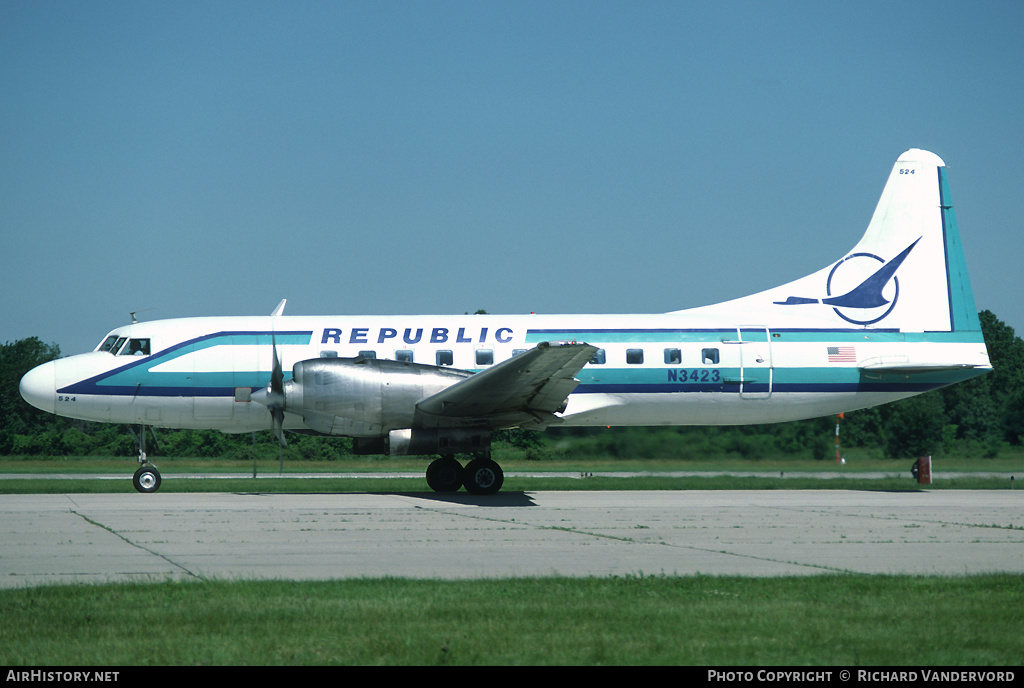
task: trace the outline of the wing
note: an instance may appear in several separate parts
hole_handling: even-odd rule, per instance
[[[544,426],[557,419],[556,414],[564,409],[568,396],[580,382],[574,377],[597,351],[596,347],[585,344],[570,343],[564,344],[540,343],[537,347],[471,376],[417,403],[416,422],[422,427],[481,426],[495,428],[522,426]]]

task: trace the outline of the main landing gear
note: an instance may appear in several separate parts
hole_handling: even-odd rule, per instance
[[[152,493],[159,489],[161,482],[161,476],[156,466],[149,462],[146,453],[146,426],[140,426],[140,432],[136,435],[133,427],[131,430],[136,439],[138,447],[138,462],[140,466],[133,476],[133,486],[140,493]]]
[[[431,462],[427,469],[426,478],[429,487],[437,493],[452,493],[458,491],[463,485],[469,493],[476,495],[488,495],[498,493],[503,483],[504,475],[499,465],[488,457],[478,456],[472,460],[464,467],[452,456],[443,456]]]

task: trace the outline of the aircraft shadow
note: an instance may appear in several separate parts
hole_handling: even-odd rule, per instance
[[[412,492],[397,492],[392,494],[429,500],[451,504],[480,506],[484,507],[531,507],[537,505],[527,493],[520,491],[499,492],[493,495],[475,495],[461,491],[456,493]]]

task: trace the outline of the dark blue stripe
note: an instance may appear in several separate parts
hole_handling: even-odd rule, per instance
[[[744,383],[742,392],[746,394],[765,393],[833,393],[868,392],[909,392],[920,393],[943,387],[950,383],[862,382],[856,383],[786,383],[772,384],[770,389],[768,383]],[[740,382],[734,382],[711,388],[695,385],[665,383],[655,384],[581,384],[573,391],[580,394],[623,393],[740,393]]]

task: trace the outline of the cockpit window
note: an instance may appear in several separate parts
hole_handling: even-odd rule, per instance
[[[148,356],[150,353],[150,340],[148,339],[131,339],[126,347],[121,350],[120,355],[139,356]]]
[[[101,346],[99,351],[105,351],[110,353],[113,355],[117,355],[119,350],[122,348],[127,339],[126,337],[119,337],[115,335],[110,335]]]
[[[105,352],[110,352],[114,349],[114,345],[118,342],[119,338],[115,335],[109,335],[104,341],[98,350]],[[123,343],[124,339],[119,340]]]

